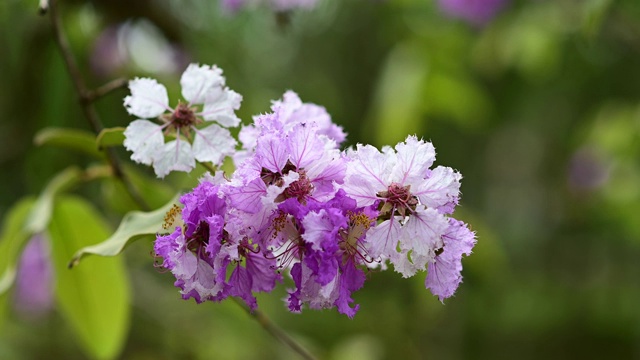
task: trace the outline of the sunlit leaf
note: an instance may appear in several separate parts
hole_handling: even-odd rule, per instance
[[[73,197],[61,197],[56,202],[49,228],[49,233],[52,244],[52,255],[56,278],[56,297],[59,309],[79,339],[80,343],[91,357],[98,359],[111,359],[117,357],[122,348],[128,330],[129,320],[129,287],[122,258],[92,258],[76,269],[71,270],[67,268],[68,260],[77,249],[95,244],[108,237],[110,230],[96,210],[86,201]]]
[[[95,143],[100,150],[106,147],[117,146],[122,146],[125,139],[124,133],[125,127],[115,127],[111,128],[104,129],[100,132],[95,141]]]
[[[38,146],[55,146],[75,150],[89,155],[100,160],[104,158],[104,153],[100,152],[96,144],[96,138],[91,132],[76,129],[58,128],[49,127],[41,130],[34,136],[34,143]]]
[[[47,185],[38,198],[32,209],[26,224],[26,229],[31,233],[38,233],[45,230],[50,220],[53,207],[53,203],[55,196],[59,193],[68,189],[81,181],[82,175],[82,171],[75,167],[69,167],[55,176]]]
[[[162,226],[165,220],[165,215],[177,200],[177,196],[169,202],[163,207],[151,212],[146,212],[134,211],[129,213],[124,217],[115,233],[102,242],[94,245],[85,247],[76,252],[69,263],[70,267],[76,266],[85,255],[92,254],[103,256],[114,256],[120,254],[126,246],[135,241],[149,235],[154,235],[162,230]]]

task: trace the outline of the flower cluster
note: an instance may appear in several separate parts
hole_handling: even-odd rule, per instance
[[[339,145],[347,138],[342,128],[334,124],[324,108],[302,102],[294,92],[286,92],[282,99],[273,103],[270,113],[255,116],[253,124],[243,127],[239,134],[242,149],[221,151],[213,146],[192,151],[196,159],[212,159],[208,151],[215,151],[215,159],[220,160],[223,153],[232,156],[236,164],[236,171],[229,179],[220,172],[206,175],[195,189],[181,197],[182,209],[177,206],[167,214],[165,227],[171,233],[158,235],[154,247],[159,266],[171,271],[184,299],[220,301],[230,296],[241,297],[252,310],[257,307],[255,292],[271,292],[283,279],[282,272],[290,276],[287,304],[291,312],[300,312],[304,305],[313,309],[336,308],[341,313],[353,318],[359,307],[352,298],[352,293],[363,287],[368,267],[386,269],[389,262],[404,278],[428,269],[425,286],[442,300],[453,295],[461,280],[462,254],[469,255],[475,243],[475,236],[466,224],[450,217],[458,203],[461,174],[448,167],[433,167],[435,150],[432,144],[411,135],[394,147],[385,147],[381,151],[370,145],[359,145],[342,152]],[[126,132],[133,138],[134,158],[149,159],[161,176],[169,169],[183,169],[182,158],[163,148],[160,134],[152,145],[142,141],[151,137],[147,120],[136,120]],[[139,115],[158,114],[167,107],[146,100],[158,94],[158,85],[151,80],[139,79],[132,82],[132,95],[124,103]],[[195,115],[190,106],[178,105],[171,115],[163,117],[167,129],[183,130],[183,108]],[[220,87],[221,81],[209,82],[191,77],[202,88],[228,92],[228,98],[240,96]],[[211,115],[206,96],[182,91],[192,103],[205,103],[204,118]],[[216,118],[223,125],[237,124],[228,105],[223,115]],[[220,73],[216,69],[191,65],[185,74],[191,71]],[[182,84],[199,94],[187,80]],[[143,82],[148,84],[146,94],[139,85]],[[197,137],[202,130],[192,127]],[[224,137],[220,140],[232,144],[228,137]],[[144,121],[144,126],[134,124]]]

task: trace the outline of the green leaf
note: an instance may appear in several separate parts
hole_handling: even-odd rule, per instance
[[[112,128],[103,129],[97,137],[96,142],[98,149],[102,149],[106,147],[117,146],[122,146],[125,139],[124,133],[125,129],[124,127],[116,127]]]
[[[127,245],[143,237],[155,234],[162,231],[162,226],[165,220],[165,215],[178,199],[177,195],[163,207],[151,212],[144,212],[136,211],[130,212],[124,217],[115,233],[104,241],[95,245],[85,247],[76,252],[70,262],[69,267],[75,267],[85,255],[92,254],[103,256],[115,256],[121,253]]]
[[[58,174],[50,181],[40,195],[30,212],[28,221],[25,226],[27,231],[31,233],[38,233],[44,231],[47,227],[51,217],[54,199],[57,194],[74,186],[82,180],[83,174],[81,170],[75,167],[69,167]]]
[[[105,155],[99,151],[96,145],[96,138],[91,132],[74,129],[58,128],[49,127],[41,130],[34,136],[34,143],[38,146],[54,146],[76,150],[94,157],[98,159],[104,159]]]
[[[52,256],[56,277],[56,297],[59,310],[77,335],[80,343],[91,357],[98,359],[111,359],[117,357],[122,348],[129,327],[129,286],[122,258],[100,258],[96,257],[84,262],[82,266],[72,270],[67,269],[67,262],[76,249],[95,244],[108,237],[110,230],[90,203],[76,197],[61,197],[56,201],[49,229],[52,246]]]
[[[15,277],[17,262],[22,249],[27,241],[30,237],[31,233],[27,231],[25,226],[32,208],[35,202],[33,198],[24,198],[13,206],[8,213],[5,219],[2,234],[0,238],[0,295],[5,293],[12,286]]]

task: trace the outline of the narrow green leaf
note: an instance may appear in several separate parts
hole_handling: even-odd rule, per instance
[[[26,224],[26,230],[32,233],[38,233],[45,230],[50,220],[55,196],[59,193],[66,190],[75,185],[82,180],[83,174],[81,170],[75,167],[69,167],[58,174],[50,181],[40,195],[33,207],[29,216],[28,222]]]
[[[98,149],[102,149],[106,147],[115,146],[122,146],[125,139],[124,133],[125,129],[124,127],[116,127],[112,128],[103,129],[97,137],[96,142]]]
[[[154,235],[162,230],[162,225],[165,219],[165,215],[177,200],[177,196],[161,208],[151,212],[144,212],[136,211],[130,212],[124,217],[115,233],[107,239],[100,243],[82,248],[74,254],[69,264],[69,267],[75,267],[85,255],[92,254],[103,256],[114,256],[120,254],[127,245],[145,236]]]
[[[130,297],[128,283],[122,258],[91,258],[80,267],[72,270],[67,269],[67,261],[76,249],[95,244],[108,237],[110,230],[90,203],[75,197],[60,197],[56,202],[49,228],[49,233],[52,245],[52,256],[56,277],[56,298],[60,311],[80,340],[79,342],[91,357],[98,359],[111,359],[118,356],[122,348],[128,330],[130,309],[129,304]]]
[[[31,235],[31,233],[26,230],[25,225],[35,201],[33,198],[24,198],[13,206],[8,213],[5,219],[2,234],[0,237],[0,295],[5,293],[12,285],[15,277],[17,262],[22,249]]]
[[[54,146],[76,150],[94,157],[98,159],[104,159],[104,153],[100,152],[96,144],[96,138],[91,132],[74,129],[58,128],[49,127],[41,130],[34,136],[34,143],[38,146]]]

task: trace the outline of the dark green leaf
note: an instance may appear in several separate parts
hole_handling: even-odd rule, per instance
[[[96,144],[96,138],[91,132],[74,129],[58,128],[49,127],[39,131],[34,138],[34,143],[38,146],[55,146],[79,151],[92,156],[98,159],[104,159],[104,153],[100,152]]]
[[[103,242],[90,246],[84,247],[75,253],[69,264],[70,267],[76,266],[85,255],[90,254],[105,256],[114,256],[120,254],[127,245],[145,236],[154,235],[162,230],[162,226],[164,222],[166,213],[173,205],[177,200],[177,196],[164,206],[152,212],[146,212],[134,211],[129,213],[124,217],[115,233]]]
[[[56,278],[56,297],[59,309],[79,338],[80,343],[91,357],[99,359],[111,359],[117,357],[122,348],[129,327],[129,287],[122,258],[102,258],[96,257],[84,262],[82,266],[72,270],[67,269],[67,261],[77,249],[97,243],[108,237],[110,231],[97,211],[86,201],[73,197],[62,197],[56,201],[49,229],[52,246],[52,255]]]

